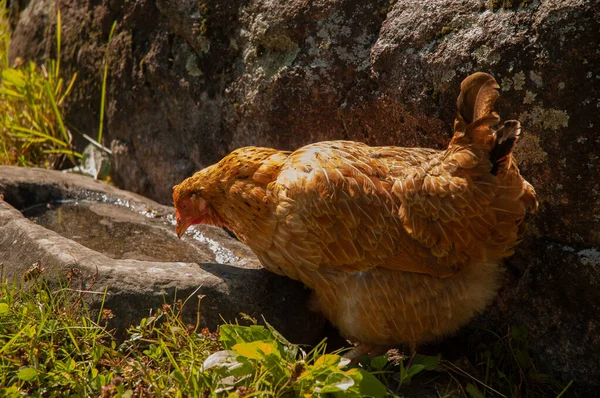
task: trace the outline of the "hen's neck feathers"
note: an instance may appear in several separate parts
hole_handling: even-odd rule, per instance
[[[252,246],[261,246],[261,237],[257,236],[257,230],[268,236],[271,229],[271,221],[274,209],[267,192],[267,185],[276,179],[282,166],[290,153],[269,148],[246,147],[235,150],[219,162],[197,173],[189,179],[188,184],[196,190],[200,190],[202,197],[207,201],[209,208],[205,223],[229,228],[244,242]]]

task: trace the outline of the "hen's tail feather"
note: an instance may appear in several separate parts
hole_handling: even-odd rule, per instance
[[[495,80],[491,75],[482,72],[478,72],[467,77],[461,84],[461,91],[457,100],[457,104],[459,115],[467,125],[477,121],[482,118],[492,113],[494,103],[499,96],[498,90],[499,86]]]
[[[510,161],[512,150],[521,133],[521,129],[520,122],[513,120],[506,121],[502,127],[494,133],[494,145],[491,150],[490,155],[490,159],[492,163],[491,173],[496,176],[500,168],[507,164],[507,161]]]
[[[458,112],[454,126],[454,135],[451,146],[473,145],[488,154],[492,166],[491,173],[496,176],[502,168],[510,167],[511,153],[520,134],[521,129],[518,121],[507,121],[501,128],[494,132],[491,127],[497,124],[500,120],[498,114],[493,111],[494,105],[499,96],[499,86],[494,78],[490,75],[482,72],[478,72],[467,77],[461,84],[461,91],[457,100]]]
[[[464,137],[468,143],[489,147],[492,143],[489,127],[498,123],[500,119],[498,115],[492,110],[495,102],[499,96],[498,90],[499,86],[493,77],[487,73],[478,72],[467,77],[461,84],[461,90],[457,100],[457,105],[458,113],[454,125],[454,134],[453,143],[459,143]]]

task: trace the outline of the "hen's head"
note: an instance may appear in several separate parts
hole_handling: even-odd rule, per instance
[[[177,237],[181,237],[190,226],[195,224],[199,224],[204,221],[207,211],[208,206],[206,200],[198,193],[193,190],[184,188],[183,183],[173,188],[173,199],[177,223],[176,228]]]
[[[275,166],[282,163],[287,157],[289,153],[267,148],[246,147],[235,150],[215,164],[197,172],[173,188],[173,201],[177,219],[176,233],[180,238],[189,226],[200,223],[218,226],[226,226],[232,228],[230,224],[242,216],[234,211],[241,200],[248,202],[247,196],[252,196],[258,184],[266,184],[265,180],[270,182],[271,174],[279,170]],[[256,171],[260,169],[264,161],[270,158],[271,162],[259,175],[255,175]]]
[[[176,220],[176,232],[178,237],[182,236],[188,228],[192,225],[203,223],[203,224],[218,225],[222,224],[221,220],[213,206],[216,199],[215,191],[219,191],[216,186],[214,172],[214,167],[210,167],[199,172],[188,178],[179,184],[173,187],[173,203],[175,208]]]

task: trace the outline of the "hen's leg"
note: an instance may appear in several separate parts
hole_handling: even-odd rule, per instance
[[[343,357],[347,359],[350,359],[352,363],[355,363],[358,359],[360,357],[365,354],[369,353],[375,346],[373,345],[362,343],[358,343],[354,348],[344,354]]]
[[[367,354],[372,358],[386,353],[390,347],[386,346],[361,343],[358,343],[353,349],[343,355],[344,358],[350,359],[353,364],[358,362],[358,360],[362,355]]]

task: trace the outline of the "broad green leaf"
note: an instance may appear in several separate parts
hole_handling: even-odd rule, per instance
[[[466,391],[470,398],[485,398],[485,395],[474,385],[470,383],[469,382],[466,386]]]
[[[389,396],[386,387],[375,376],[368,372],[362,369],[355,368],[345,373],[349,376],[353,378],[358,387],[359,392],[361,396],[366,397],[382,398]]]
[[[34,325],[27,325],[22,329],[24,333],[27,337],[32,338],[35,336],[36,332],[36,326]]]
[[[355,381],[350,377],[340,372],[333,372],[328,375],[325,381],[323,386],[320,391],[322,393],[330,393],[343,391],[347,390],[355,384]]]
[[[228,367],[236,363],[237,356],[234,352],[227,350],[221,350],[223,351],[218,351],[209,356],[204,362],[202,366],[203,371],[219,366],[220,367]]]
[[[271,333],[267,329],[260,325],[245,326],[231,325],[222,325],[219,327],[220,341],[226,349],[231,349],[235,344],[263,340],[267,340],[273,337]]]
[[[20,398],[21,396],[20,392],[18,387],[14,385],[6,388],[0,388],[0,396],[10,398]]]
[[[23,88],[25,86],[26,82],[22,72],[16,69],[9,68],[2,71],[2,78],[5,84],[7,83],[19,88]]]
[[[0,304],[0,316],[5,316],[9,314],[9,309],[10,309],[8,304],[3,302],[1,303]]]
[[[388,361],[386,357],[384,356],[378,356],[374,358],[373,358],[370,363],[371,367],[376,370],[381,370],[387,365]]]
[[[280,344],[280,349],[282,357],[289,361],[294,361],[297,357],[299,348],[295,345],[290,342],[263,318],[266,326],[271,333]]]
[[[528,331],[526,327],[522,325],[518,325],[520,326],[515,326],[511,327],[511,338],[520,342],[526,342],[527,340],[528,335]]]
[[[315,361],[314,366],[314,367],[325,366],[337,367],[340,362],[342,359],[342,357],[338,355],[332,354],[326,354],[321,356]]]
[[[219,351],[209,356],[204,362],[202,366],[202,372],[214,368],[223,368],[227,375],[231,375],[237,377],[241,377],[254,372],[254,367],[244,358],[238,357],[233,351],[222,350],[224,351]]]
[[[438,366],[439,362],[441,358],[441,354],[436,356],[428,356],[417,354],[414,358],[412,363],[413,365],[417,365],[418,364],[423,365],[425,370],[436,370]]]
[[[412,377],[413,377],[425,369],[425,365],[419,364],[412,364],[408,370],[401,369],[400,385],[410,385]]]
[[[17,374],[17,377],[21,380],[26,381],[30,381],[37,377],[38,372],[33,368],[31,367],[22,367]]]
[[[414,364],[412,365],[411,365],[407,372],[408,377],[411,378],[416,375],[425,370],[425,365],[419,364]]]
[[[239,355],[250,359],[254,359],[259,360],[264,359],[268,355],[274,354],[280,356],[278,348],[277,342],[270,340],[263,341],[257,341],[246,343],[239,343],[232,347],[232,351],[233,351]]]
[[[520,349],[515,351],[515,357],[520,367],[524,370],[526,370],[532,367],[532,362],[531,358],[527,352],[524,350]]]

